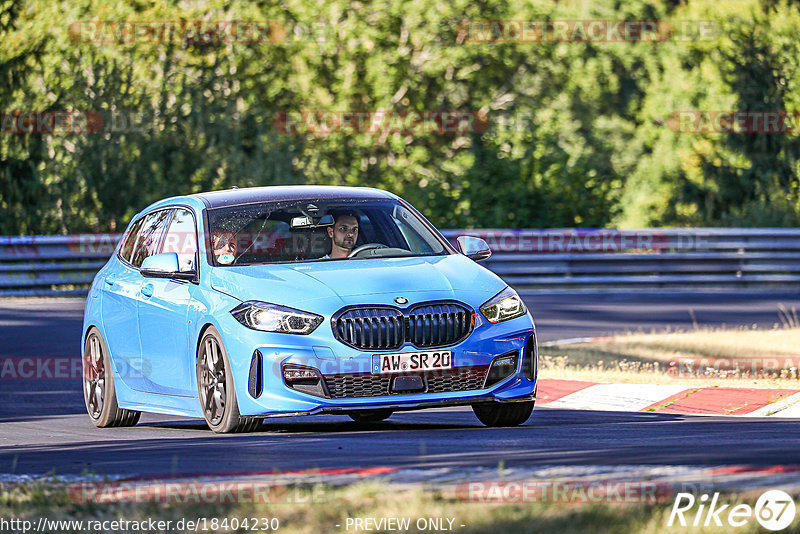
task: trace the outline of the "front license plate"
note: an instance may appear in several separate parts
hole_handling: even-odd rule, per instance
[[[374,374],[385,374],[448,369],[452,368],[452,352],[448,350],[443,351],[434,351],[382,354],[372,355],[372,370]]]

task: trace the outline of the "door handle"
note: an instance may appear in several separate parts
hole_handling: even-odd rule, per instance
[[[151,284],[145,284],[141,289],[142,296],[143,295],[147,297],[151,297],[153,293],[153,285]]]
[[[110,286],[113,286],[115,282],[114,283],[114,279],[110,277],[107,277],[104,279],[106,284]]]

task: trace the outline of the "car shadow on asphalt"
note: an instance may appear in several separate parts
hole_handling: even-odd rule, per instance
[[[254,431],[244,434],[231,434],[237,436],[267,434],[333,433],[352,432],[397,431],[422,430],[442,430],[465,429],[484,426],[477,421],[473,424],[435,423],[409,423],[386,421],[375,423],[363,423],[344,420],[340,421],[314,422],[265,422]],[[183,422],[172,421],[166,422],[141,423],[137,426],[143,426],[163,429],[180,430],[198,430],[210,432],[208,426],[202,422],[191,421]]]
[[[58,417],[19,426],[10,425],[0,447],[0,473],[45,474],[93,473],[126,474],[245,473],[302,469],[376,466],[429,467],[497,466],[501,460],[507,465],[683,465],[796,464],[800,437],[796,431],[797,420],[550,409],[538,410],[524,426],[508,428],[485,428],[468,412],[432,412],[397,414],[397,421],[363,424],[331,416],[317,422],[296,418],[292,421],[269,421],[250,434],[213,434],[200,419],[147,420],[132,428],[96,429],[86,417]]]
[[[388,420],[373,423],[355,422],[340,416],[318,416],[275,418],[268,418],[254,431],[247,434],[231,434],[235,436],[274,434],[331,434],[373,432],[458,430],[479,429],[485,431],[512,431],[516,429],[525,429],[587,424],[603,424],[648,423],[677,421],[695,417],[682,414],[667,414],[644,412],[620,412],[538,408],[526,423],[517,427],[488,428],[483,425],[475,418],[471,411],[453,412],[438,412],[433,411],[415,414],[410,412],[396,414]],[[140,422],[138,426],[170,430],[211,431],[202,420],[171,420],[163,421]]]

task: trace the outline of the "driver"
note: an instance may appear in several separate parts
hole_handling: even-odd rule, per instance
[[[350,253],[353,249],[357,240],[359,227],[357,217],[351,213],[343,213],[336,216],[333,227],[327,228],[328,235],[332,242],[330,254],[323,257],[334,259],[343,258],[347,258]]]
[[[212,245],[213,253],[217,262],[224,265],[228,265],[234,262],[237,249],[237,243],[236,234],[232,232],[214,232],[212,235]]]

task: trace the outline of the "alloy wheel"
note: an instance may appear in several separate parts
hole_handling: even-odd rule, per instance
[[[225,365],[218,342],[212,337],[205,339],[204,347],[200,362],[201,378],[200,388],[202,396],[201,402],[207,419],[213,426],[219,424],[225,414],[226,396],[226,386]]]
[[[84,385],[87,402],[87,406],[90,416],[94,419],[99,419],[102,413],[105,400],[105,372],[104,359],[101,346],[100,341],[97,335],[93,333],[89,337],[87,344],[86,343],[84,374]]]

